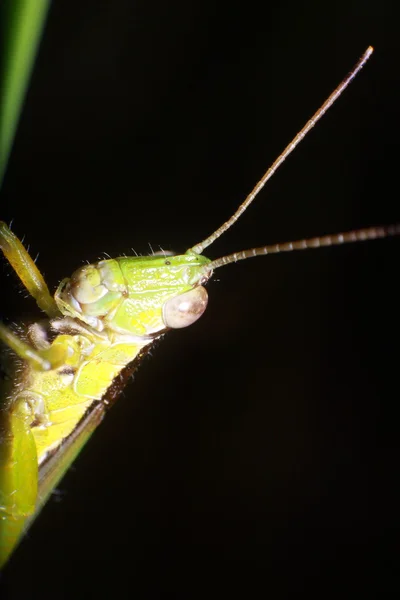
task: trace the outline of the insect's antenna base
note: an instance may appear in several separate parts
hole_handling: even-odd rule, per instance
[[[372,227],[335,234],[299,240],[297,241],[274,244],[233,253],[215,260],[208,264],[206,268],[214,270],[228,264],[254,257],[285,252],[330,246],[339,245],[346,243],[377,239],[396,235],[400,235],[400,223],[396,225]]]
[[[267,182],[290,154],[334,103],[366,63],[373,51],[372,46],[369,46],[353,69],[334,91],[289,144],[266,172],[251,192],[230,219],[221,226],[207,238],[190,249],[188,253],[202,254],[205,248],[210,245],[236,222],[252,202]]]

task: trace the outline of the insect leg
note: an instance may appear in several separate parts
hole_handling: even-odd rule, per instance
[[[4,565],[19,539],[24,529],[27,518],[33,514],[36,505],[38,486],[38,469],[36,445],[30,426],[32,421],[36,418],[42,418],[41,413],[44,404],[22,394],[11,400],[5,410],[0,411],[0,568]]]
[[[32,366],[41,370],[48,370],[51,368],[51,364],[47,359],[42,356],[43,351],[38,351],[28,344],[27,344],[22,340],[8,328],[1,323],[0,324],[0,339],[9,347],[21,358],[28,361]]]
[[[38,349],[22,340],[10,329],[0,322],[0,339],[21,358],[26,361],[35,369],[45,371],[61,366],[66,362],[67,358],[76,353],[76,348],[73,348],[68,342],[68,336],[60,337],[48,347]]]
[[[11,231],[5,223],[0,221],[0,248],[30,294],[36,301],[39,307],[51,318],[60,315],[55,302],[48,289],[43,277],[29,254],[20,241]]]

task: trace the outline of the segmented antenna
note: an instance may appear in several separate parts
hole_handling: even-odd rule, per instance
[[[266,172],[234,214],[214,232],[207,238],[190,249],[188,253],[202,254],[205,248],[210,245],[234,224],[253,201],[265,184],[315,125],[335,102],[342,93],[366,63],[373,51],[373,47],[369,46],[353,69],[334,91],[289,144]]]
[[[253,257],[290,251],[338,245],[346,243],[377,239],[400,234],[400,224],[386,226],[377,226],[340,233],[299,240],[297,241],[273,244],[241,251],[219,258],[207,264],[207,269],[214,270],[225,265]]]

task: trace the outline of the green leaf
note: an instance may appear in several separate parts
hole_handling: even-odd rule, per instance
[[[1,44],[0,97],[0,186],[5,173],[26,91],[50,2],[50,0],[3,0],[0,12]]]

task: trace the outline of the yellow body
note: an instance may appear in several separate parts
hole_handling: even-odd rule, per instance
[[[0,564],[5,561],[32,517],[41,507],[52,487],[63,474],[69,463],[62,466],[51,486],[39,484],[39,471],[45,465],[46,461],[62,449],[81,422],[94,406],[103,403],[108,388],[124,367],[133,361],[148,341],[131,343],[119,342],[111,344],[107,340],[99,341],[83,335],[59,335],[52,344],[68,345],[71,355],[61,367],[47,371],[39,371],[26,367],[21,370],[13,386],[14,393],[8,398],[3,416],[3,430],[9,432],[7,445],[3,433],[1,446],[2,486],[0,505]],[[28,406],[35,411],[36,418],[25,419],[26,410],[21,411],[21,406]]]
[[[73,431],[93,402],[100,402],[106,393],[107,389],[123,368],[135,358],[145,343],[140,344],[116,343],[111,345],[106,342],[89,345],[91,341],[81,336],[70,337],[74,345],[88,345],[89,352],[85,355],[81,354],[75,355],[71,361],[57,369],[45,372],[29,371],[29,393],[36,394],[44,400],[48,399],[45,412],[48,422],[39,423],[31,429],[36,443],[38,463],[39,467],[47,457],[49,452],[54,451]]]
[[[34,323],[20,336],[0,323],[0,338],[16,355],[9,369],[9,379],[0,397],[0,567],[6,562],[25,530],[36,516],[53,489],[103,417],[109,398],[119,386],[121,371],[141,355],[141,351],[169,328],[179,328],[191,324],[203,314],[207,304],[207,294],[201,284],[210,277],[209,260],[189,252],[185,255],[173,257],[124,257],[106,260],[79,268],[70,279],[62,280],[53,300],[39,271],[22,244],[4,223],[0,223],[0,247],[29,292],[50,318],[44,323]]]

